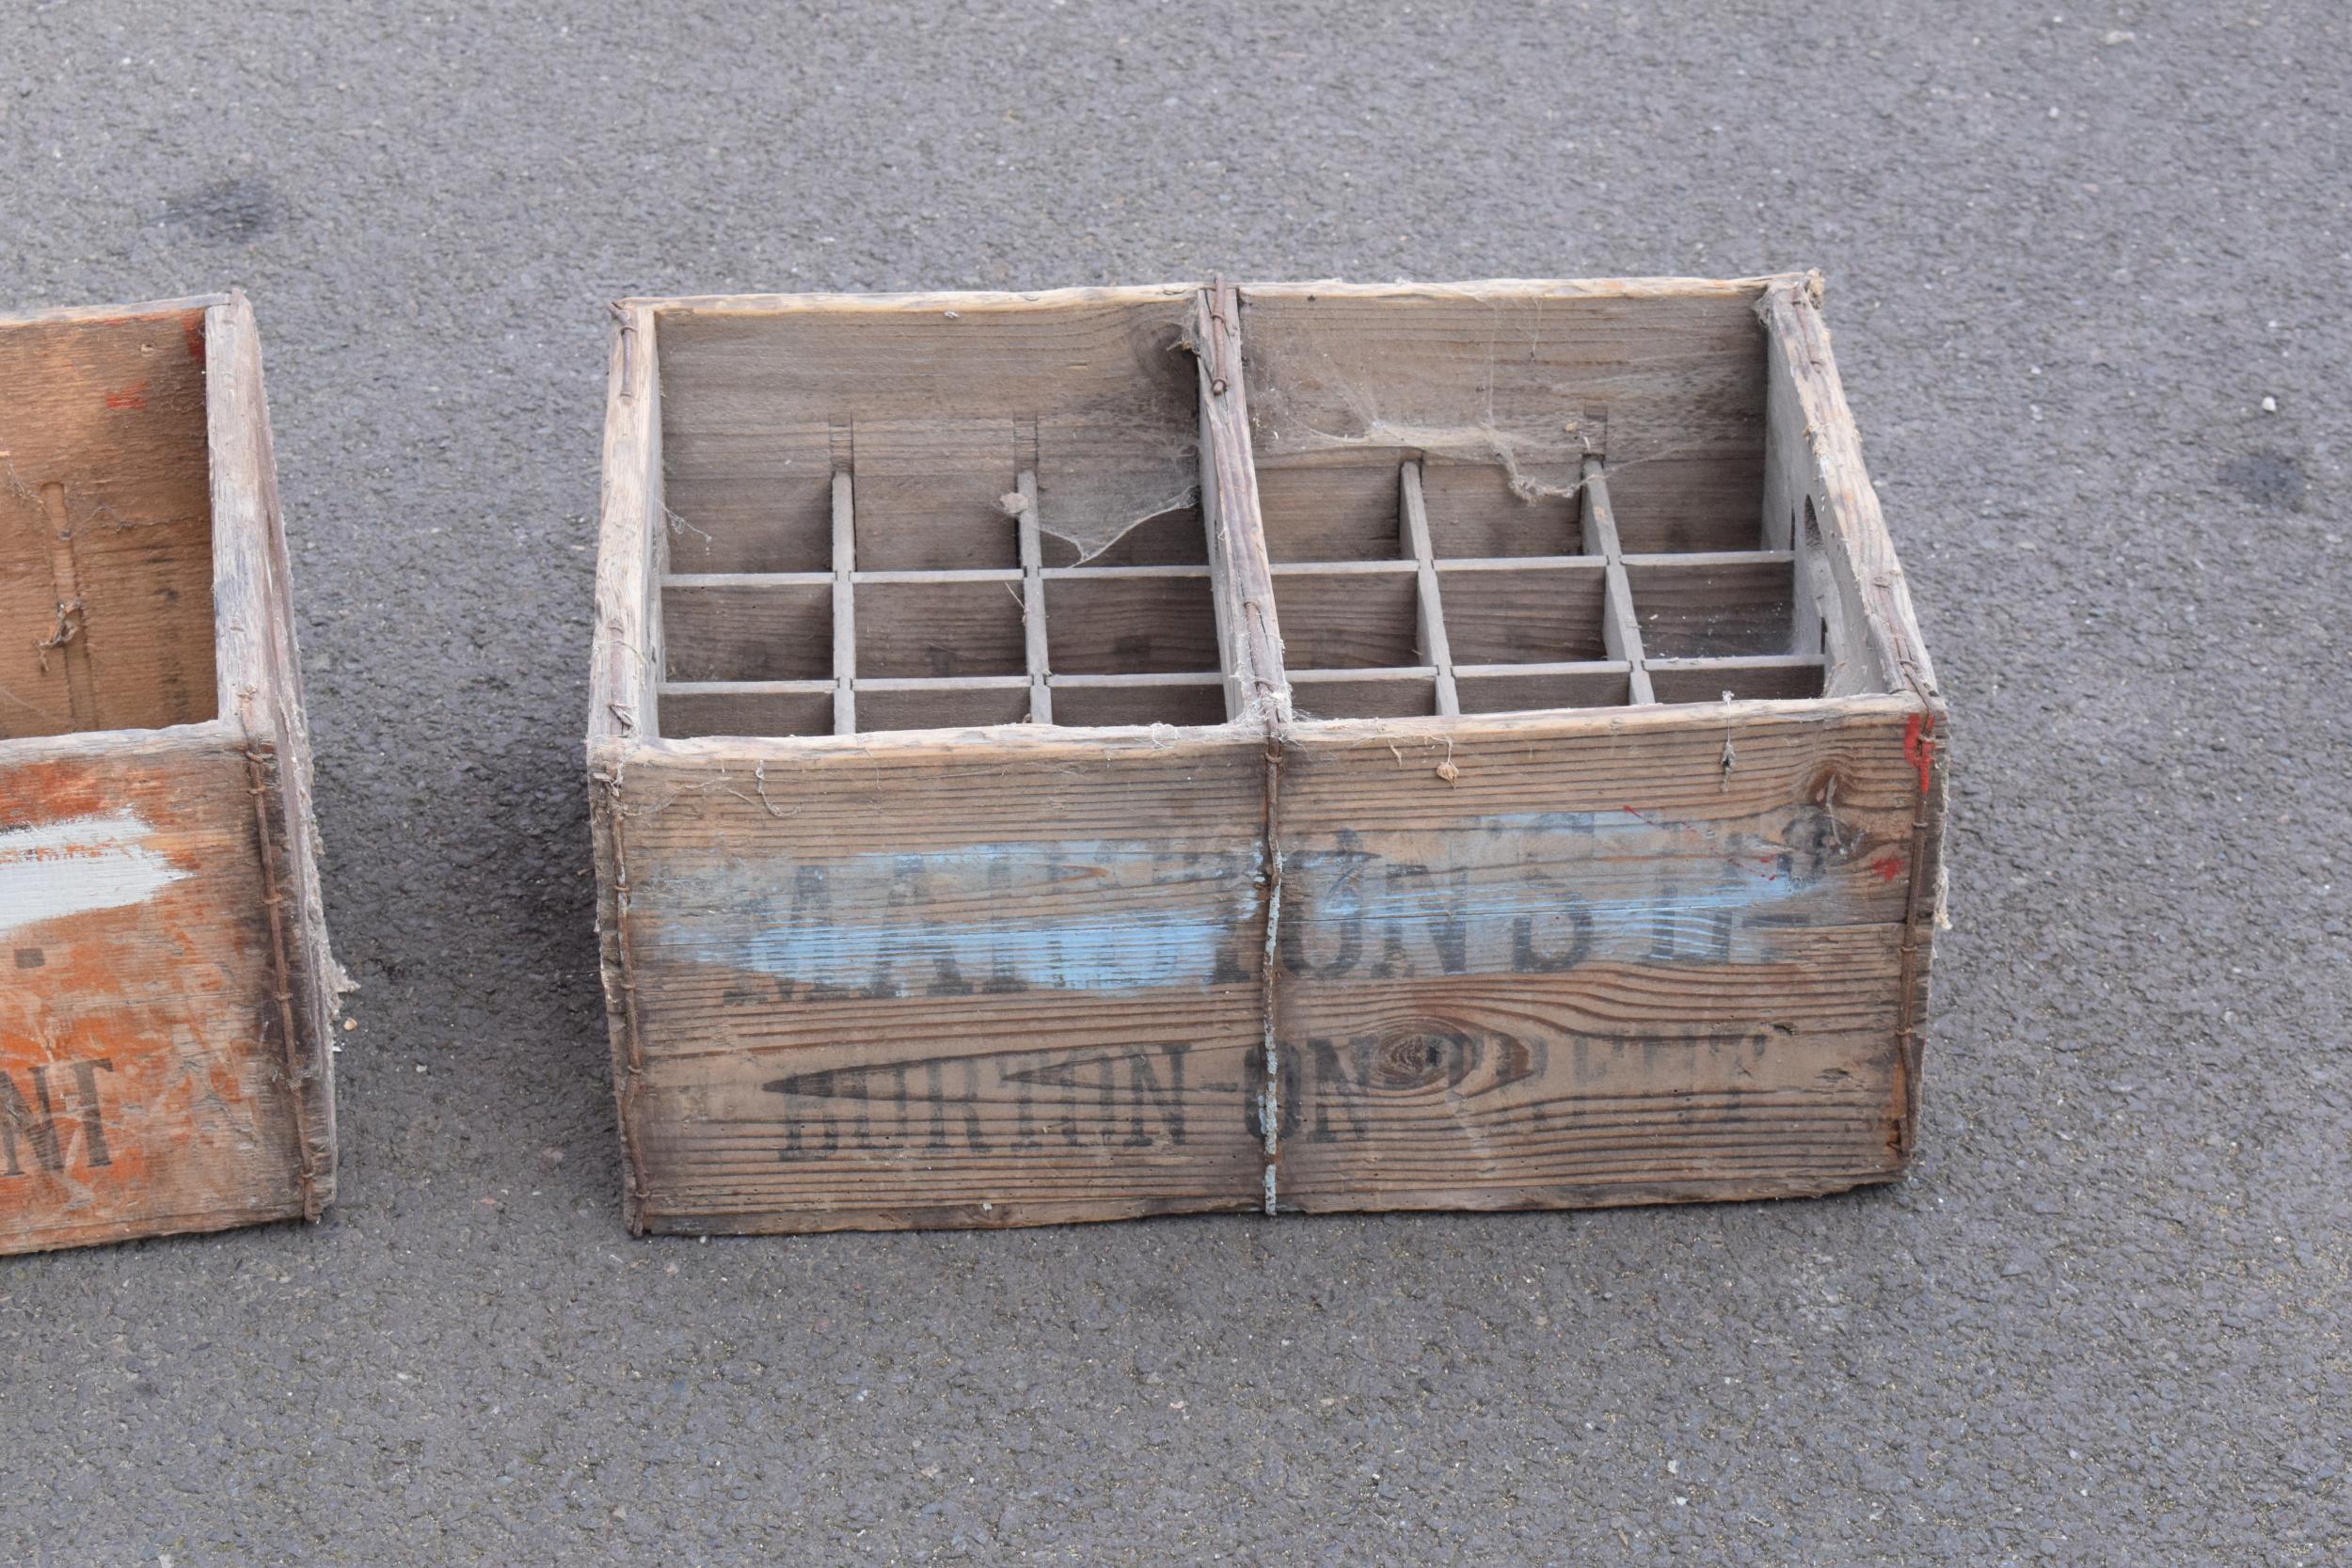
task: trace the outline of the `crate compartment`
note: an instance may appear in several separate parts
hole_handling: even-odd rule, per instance
[[[1081,569],[1048,573],[1044,585],[1047,665],[1056,682],[1071,674],[1173,674],[1204,673],[1214,686],[1219,662],[1213,591],[1207,568],[1187,566]],[[1223,721],[1221,709],[1209,722]],[[1063,722],[1073,721],[1057,706]]]
[[[673,680],[696,682],[827,680],[833,654],[831,577],[806,573],[798,578],[712,575],[669,577],[661,586],[660,607],[669,674]]]
[[[1944,795],[1943,711],[1856,450],[1808,283],[1783,279],[1412,286],[1258,285],[894,299],[639,302],[614,341],[591,755],[606,981],[634,1227],[691,1232],[1020,1224],[1189,1211],[1557,1207],[1824,1192],[1899,1173],[1912,1145]],[[794,626],[738,634],[723,594],[749,561]]]
[[[1658,658],[1683,658],[1792,653],[1798,621],[1793,556],[1787,553],[1759,552],[1629,558],[1625,571],[1646,656]]]
[[[310,805],[309,755],[254,320],[242,295],[0,318],[0,1254],[317,1214],[332,1195],[333,1122],[328,1039],[338,974],[326,945]]]
[[[1198,371],[1187,346],[1193,300],[1182,291],[1126,291],[1076,312],[958,296],[932,309],[855,305],[782,311],[680,308],[646,332],[649,371],[660,378],[662,692],[694,734],[796,735],[1040,723],[1221,722],[1226,715],[1200,483]],[[1053,699],[1065,679],[1145,674],[1196,677],[1181,689],[1078,686],[1059,714]],[[818,727],[811,680],[833,683],[833,722]],[[1215,713],[1199,699],[1200,679],[1219,695]]]

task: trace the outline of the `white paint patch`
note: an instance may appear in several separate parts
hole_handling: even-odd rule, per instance
[[[91,815],[0,832],[0,933],[69,916],[141,903],[187,875],[146,845],[153,831],[146,821],[130,811]]]

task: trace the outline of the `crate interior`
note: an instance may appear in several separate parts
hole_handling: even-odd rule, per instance
[[[202,309],[137,316],[0,323],[0,738],[200,722],[215,716],[213,564]]]
[[[1818,610],[1799,590],[1794,540],[1765,517],[1766,349],[1747,296],[1601,297],[1438,290],[1368,293],[1287,287],[1244,291],[1241,333],[1263,524],[1294,702],[1302,718],[1399,717],[1820,695],[1824,676]]]
[[[669,307],[657,315],[665,561],[659,580],[662,734],[806,736],[1026,722],[1070,725],[1213,724],[1228,717],[1200,487],[1199,393],[1189,290],[1107,292],[1080,309],[994,296],[922,304],[859,302],[756,313]]]

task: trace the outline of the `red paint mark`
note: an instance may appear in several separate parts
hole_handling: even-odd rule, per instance
[[[1934,742],[1931,722],[1926,715],[1913,714],[1907,721],[1904,739],[1904,752],[1917,769],[1920,789],[1924,793],[1930,789]]]
[[[150,383],[144,379],[130,387],[104,394],[104,404],[108,409],[123,410],[144,409],[147,405],[146,393]]]
[[[1869,868],[1877,873],[1883,882],[1892,882],[1907,869],[1906,863],[1900,855],[1889,852],[1869,863]]]
[[[182,324],[184,343],[189,356],[200,363],[206,356],[206,342],[204,331],[205,317],[203,310],[188,311],[183,318]]]

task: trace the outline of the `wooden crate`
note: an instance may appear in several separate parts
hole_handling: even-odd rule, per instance
[[[0,1253],[318,1215],[335,1172],[329,1025],[339,981],[322,925],[307,740],[254,316],[241,294],[0,319]]]
[[[589,743],[603,958],[632,1227],[678,1233],[1025,1224],[1211,1210],[1504,1209],[1824,1193],[1897,1175],[1912,1151],[1944,799],[1944,712],[1834,371],[1811,278],[1160,288],[1039,293],[638,300],[615,309]]]

